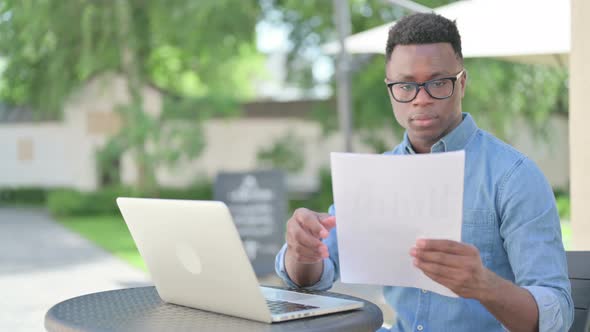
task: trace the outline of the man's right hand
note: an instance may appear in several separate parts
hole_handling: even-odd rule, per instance
[[[297,284],[301,286],[312,285],[320,279],[323,268],[323,259],[329,256],[328,248],[321,240],[328,237],[331,229],[335,227],[336,223],[336,218],[327,214],[315,212],[304,208],[299,208],[294,213],[287,223],[287,250],[285,260],[286,268],[290,278]]]

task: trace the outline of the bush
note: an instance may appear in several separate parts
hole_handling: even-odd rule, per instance
[[[81,209],[82,206],[84,206],[84,198],[83,194],[77,191],[68,189],[62,189],[53,191],[48,194],[47,202],[46,206],[51,213],[56,216],[60,216],[77,215]]]
[[[0,204],[23,205],[41,205],[45,204],[47,196],[47,189],[35,187],[19,187],[17,188],[0,188]]]
[[[93,192],[81,192],[76,190],[68,189],[57,190],[49,193],[47,201],[47,208],[53,215],[60,216],[77,216],[90,215],[113,214],[117,214],[117,207],[115,201],[116,197],[121,196],[128,196],[123,188],[119,189],[109,188]]]
[[[185,189],[167,188],[161,188],[158,192],[156,197],[168,199],[180,199],[203,200],[209,200],[213,199],[213,191],[212,184],[207,182],[208,183],[203,183],[197,184]]]
[[[142,194],[128,187],[121,187],[117,186],[104,188],[93,192],[82,192],[71,189],[66,189],[54,190],[48,194],[47,203],[48,210],[55,216],[77,216],[100,215],[118,215],[119,211],[116,202],[116,197],[144,197],[157,198],[180,199],[197,199],[206,200],[211,199],[212,195],[211,183],[201,183],[186,189],[164,188],[159,188],[156,193],[150,194]]]

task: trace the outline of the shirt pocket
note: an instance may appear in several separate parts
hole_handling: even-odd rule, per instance
[[[461,238],[462,242],[472,244],[478,248],[483,263],[487,266],[491,263],[493,257],[494,247],[494,236],[496,232],[495,220],[495,216],[493,212],[485,209],[465,209],[463,215],[462,234]]]

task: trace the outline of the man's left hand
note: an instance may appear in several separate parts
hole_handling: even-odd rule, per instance
[[[414,259],[414,265],[425,273],[428,277],[453,291],[456,295],[466,298],[471,298],[479,300],[485,300],[488,294],[493,294],[494,282],[496,275],[484,266],[481,260],[479,250],[473,245],[447,240],[418,239],[415,246],[411,249],[410,254]]]

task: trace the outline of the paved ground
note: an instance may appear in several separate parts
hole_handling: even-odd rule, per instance
[[[16,332],[43,331],[44,315],[51,306],[69,298],[89,293],[120,288],[149,285],[149,277],[144,272],[134,268],[57,223],[42,209],[0,208],[0,330]],[[392,322],[392,311],[385,304],[378,287],[337,284],[332,290],[368,299],[382,308],[386,322]],[[281,284],[274,276],[260,280],[264,284]]]
[[[150,284],[145,273],[134,268],[75,234],[67,230],[53,220],[42,210],[0,208],[0,330],[17,332],[44,331],[44,315],[51,306],[69,298],[92,292]]]

